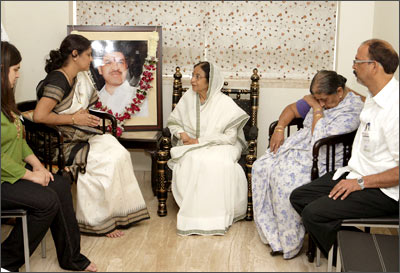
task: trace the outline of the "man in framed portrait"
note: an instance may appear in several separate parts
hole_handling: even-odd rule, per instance
[[[104,84],[99,92],[100,101],[112,111],[114,115],[118,113],[120,115],[125,112],[125,107],[129,106],[136,97],[138,83],[140,79],[142,66],[137,57],[133,59],[133,62],[128,62],[129,51],[127,48],[132,49],[132,47],[128,47],[120,42],[112,41],[95,41],[93,46],[95,58],[94,59],[94,67],[97,68],[98,73],[104,80]],[[134,115],[136,116],[148,116],[148,103],[146,98],[140,106],[139,106],[141,110]],[[129,53],[135,53],[135,56],[139,54],[139,50],[133,50]],[[131,66],[132,73],[128,70]]]

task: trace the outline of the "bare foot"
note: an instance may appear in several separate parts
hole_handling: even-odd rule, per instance
[[[105,235],[108,237],[111,238],[117,238],[122,236],[125,234],[121,231],[116,229],[116,230],[113,231]]]
[[[91,262],[87,268],[86,267],[85,271],[93,272],[97,272],[97,266],[93,263]]]

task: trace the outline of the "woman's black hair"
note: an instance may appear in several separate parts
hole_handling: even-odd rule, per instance
[[[12,112],[19,115],[20,113],[17,108],[15,101],[14,91],[9,80],[9,75],[10,67],[14,66],[20,63],[22,59],[21,54],[15,46],[10,43],[5,41],[1,41],[1,110],[6,117],[12,122],[15,120],[11,113]]]
[[[322,70],[317,72],[317,73],[313,78],[310,85],[310,90],[311,94],[317,93],[318,94],[325,94],[327,95],[336,94],[337,92],[338,87],[342,87],[344,90],[347,79],[341,75],[336,73],[335,71],[326,70]],[[314,88],[314,93],[313,91]]]
[[[71,34],[65,37],[60,46],[59,50],[51,50],[49,54],[49,59],[46,60],[45,72],[49,73],[54,70],[61,68],[67,60],[70,54],[76,49],[79,55],[91,47],[91,43],[88,39],[81,35],[75,34]],[[77,57],[76,55],[71,57]]]
[[[210,63],[205,61],[201,62],[200,62],[194,65],[194,69],[195,68],[198,66],[200,66],[203,71],[205,72],[206,76],[207,82],[209,82],[210,66]]]

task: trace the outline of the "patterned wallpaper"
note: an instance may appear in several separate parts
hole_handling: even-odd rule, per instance
[[[223,69],[225,76],[236,78],[248,78],[253,68],[257,67],[263,79],[298,79],[309,80],[320,69],[333,69],[336,26],[336,17],[337,1],[331,1],[146,1],[77,1],[77,25],[86,25],[162,26],[163,75],[171,75],[175,72],[175,68],[178,64],[186,76],[191,73],[193,65],[201,60],[208,60],[216,63]]]

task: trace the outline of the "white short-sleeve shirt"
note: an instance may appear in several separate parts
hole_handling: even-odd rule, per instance
[[[381,91],[373,97],[367,96],[363,109],[360,115],[360,125],[356,134],[352,149],[352,155],[347,166],[338,169],[332,179],[336,179],[345,172],[349,171],[348,179],[352,179],[383,172],[389,169],[399,166],[399,82],[393,77]],[[397,201],[399,200],[399,185],[380,189],[384,194]]]

